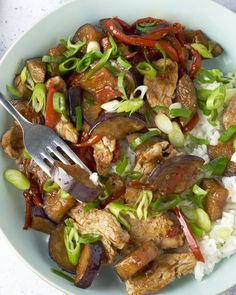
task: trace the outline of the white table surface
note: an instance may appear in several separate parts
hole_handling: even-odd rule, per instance
[[[0,0],[0,58],[11,44],[13,43],[15,39],[31,26],[34,21],[60,5],[68,1],[69,0]],[[63,293],[50,286],[29,270],[21,260],[15,254],[4,239],[0,238],[0,295],[63,295]],[[214,0],[217,2],[221,3],[235,11],[236,11],[236,0]],[[236,295],[236,288],[224,293],[224,295]]]

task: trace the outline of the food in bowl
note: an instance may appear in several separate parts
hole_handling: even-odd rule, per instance
[[[2,137],[2,148],[9,157],[15,160],[19,170],[9,169],[4,172],[5,179],[23,191],[26,207],[24,229],[33,229],[50,234],[48,245],[49,255],[62,271],[53,268],[54,272],[73,282],[78,288],[88,288],[98,273],[102,264],[111,264],[126,286],[128,294],[145,294],[158,291],[177,278],[194,272],[197,279],[211,272],[218,261],[236,251],[235,218],[235,175],[236,171],[235,154],[236,143],[235,98],[235,74],[222,74],[219,69],[206,70],[200,67],[202,59],[216,58],[224,50],[200,31],[186,31],[181,24],[148,17],[129,25],[119,18],[102,19],[97,26],[86,24],[79,28],[66,42],[63,38],[55,48],[50,48],[45,55],[27,60],[14,79],[14,86],[6,86],[14,98],[11,103],[32,123],[43,124],[55,130],[68,144],[93,173],[89,174],[76,165],[66,165],[58,161],[51,169],[50,177],[42,171],[24,148],[22,130],[16,122]],[[69,178],[74,189],[68,193],[64,187]],[[81,194],[85,202],[81,203]]]

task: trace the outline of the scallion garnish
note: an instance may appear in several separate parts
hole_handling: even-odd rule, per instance
[[[116,112],[120,113],[121,112],[130,112],[130,114],[131,114],[137,111],[144,105],[144,101],[142,99],[138,98],[132,98],[134,99],[129,99],[121,101],[117,104],[116,108]]]
[[[158,212],[163,212],[167,211],[172,208],[176,207],[181,201],[181,199],[179,195],[175,194],[173,194],[163,197],[159,197],[152,205],[152,209]]]
[[[141,172],[137,171],[127,171],[125,174],[127,177],[133,180],[137,180],[141,178],[143,175]]]
[[[73,197],[68,193],[61,189],[58,191],[58,195],[60,199],[69,199]]]
[[[195,77],[196,80],[201,83],[208,83],[206,84],[214,83],[216,80],[215,76],[209,71],[205,69],[200,69],[197,73]]]
[[[196,210],[197,216],[197,225],[201,228],[206,232],[209,232],[211,229],[211,222],[208,214],[201,208],[197,208]]]
[[[221,176],[223,175],[226,168],[228,164],[230,159],[226,157],[222,156],[217,158],[203,165],[203,170],[208,173],[209,173],[214,176]]]
[[[180,205],[180,209],[181,211],[189,222],[191,222],[195,223],[197,220],[197,215],[196,210],[189,206],[185,205],[181,206]]]
[[[210,50],[206,48],[203,44],[199,43],[194,43],[190,45],[204,58],[213,58],[213,56]]]
[[[39,83],[35,85],[31,98],[33,109],[37,112],[43,111],[44,112],[46,104],[46,87],[44,83]]]
[[[100,204],[99,200],[96,200],[96,201],[88,203],[83,207],[83,211],[86,212],[87,212],[94,208],[99,208]]]
[[[13,96],[21,98],[19,97],[22,97],[22,94],[18,91],[20,90],[18,90],[12,86],[10,85],[6,85],[6,87],[7,91],[13,95]]]
[[[226,94],[226,89],[224,85],[222,85],[213,90],[213,91],[207,99],[206,103],[206,107],[207,109],[213,111],[211,110],[216,110],[223,105],[225,100]]]
[[[55,92],[53,96],[53,106],[55,111],[61,114],[65,113],[66,109],[66,107],[65,94],[60,92]]]
[[[169,115],[174,118],[176,117],[187,118],[187,119],[191,117],[192,113],[192,111],[187,109],[181,108],[174,108],[169,111]]]
[[[161,135],[160,134],[160,131],[157,129],[153,130],[152,130],[145,133],[141,135],[134,139],[130,145],[130,148],[135,151],[139,145],[143,143],[152,137],[157,136]]]
[[[73,70],[77,67],[78,59],[79,58],[73,57],[70,58],[59,64],[59,69],[60,73],[62,73],[63,74],[68,72],[69,71]]]
[[[128,99],[124,86],[124,82],[125,74],[122,72],[121,71],[118,75],[117,86],[122,95],[122,98],[126,100]]]
[[[198,236],[196,237],[202,238],[204,235],[204,231],[198,226],[194,223],[189,222],[188,225],[193,235]]]
[[[192,189],[192,191],[195,195],[199,196],[203,196],[201,195],[206,196],[208,192],[207,190],[203,190],[201,187],[196,184],[195,183]]]
[[[48,179],[44,184],[43,186],[43,190],[49,193],[58,188],[59,188],[59,186],[55,181],[54,183],[53,179]]]
[[[4,176],[7,181],[20,190],[26,190],[30,188],[30,182],[28,178],[21,172],[19,170],[13,169],[9,169],[4,172]]]
[[[130,229],[130,225],[123,216],[123,215],[127,215],[131,217],[132,218],[134,218],[135,208],[130,207],[127,205],[123,205],[125,204],[114,202],[112,202],[108,204],[108,208],[112,215],[114,215],[117,219],[125,228],[129,230]]]
[[[73,44],[71,41],[71,37],[69,37],[67,41],[67,42],[66,46],[68,50],[67,50],[62,54],[67,58],[68,58],[75,55],[85,44],[87,42],[83,41],[80,41],[80,39],[77,43]]]
[[[42,57],[42,61],[46,63],[57,63],[59,64],[63,62],[64,60],[65,62],[66,57],[62,55],[58,56],[50,56],[46,55]]]
[[[116,166],[116,173],[120,176],[122,176],[124,173],[128,165],[128,160],[127,156],[124,155],[120,157]]]
[[[139,196],[136,203],[137,206],[136,213],[139,220],[143,220],[142,219],[146,220],[148,215],[148,209],[151,203],[153,196],[153,195],[152,191],[142,191]]]
[[[222,142],[226,142],[232,138],[236,133],[236,125],[233,125],[229,126],[223,134],[219,137],[218,141]]]
[[[145,62],[140,62],[136,67],[136,68],[140,74],[144,75],[145,76],[156,76],[157,72],[155,68],[149,63]]]
[[[155,44],[155,48],[160,51],[160,52],[162,55],[164,59],[164,72],[166,69],[166,65],[167,55],[165,51],[159,43],[158,42]]]
[[[108,37],[111,47],[112,51],[111,49],[111,54],[113,57],[117,56],[118,52],[118,47],[115,41],[112,36],[113,35],[109,35],[109,37]]]
[[[76,118],[76,130],[79,131],[82,129],[83,119],[82,110],[81,106],[76,106],[75,110]]]
[[[176,122],[172,122],[172,130],[168,135],[169,140],[172,145],[177,148],[180,147],[184,146],[185,140],[184,134],[183,133],[178,123]]]
[[[210,144],[209,140],[204,138],[200,138],[195,136],[190,133],[189,132],[188,137],[194,144],[199,145],[208,145]]]
[[[133,67],[132,66],[127,60],[120,56],[117,58],[117,62],[124,68],[128,70],[129,70]]]
[[[81,73],[87,70],[91,64],[92,60],[92,58],[91,53],[88,53],[84,55],[82,59],[78,60],[80,59],[77,60],[76,72],[77,72]]]
[[[22,70],[20,74],[20,78],[22,83],[25,83],[27,80],[27,67],[25,66]]]
[[[153,23],[144,23],[136,24],[136,29],[141,32],[145,33],[149,33],[156,24],[156,22],[151,22]]]
[[[75,279],[73,277],[69,276],[61,271],[57,270],[58,269],[51,268],[51,272],[55,274],[64,279],[65,279],[70,282],[74,283],[75,281]]]

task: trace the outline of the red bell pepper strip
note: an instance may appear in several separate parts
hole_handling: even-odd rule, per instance
[[[98,142],[102,139],[102,136],[98,135],[95,135],[93,136],[86,141],[84,142],[82,142],[78,144],[75,144],[72,146],[77,147],[88,147],[93,145]]]
[[[171,210],[175,213],[175,214],[180,224],[185,235],[185,236],[190,248],[191,248],[193,254],[198,261],[205,262],[204,258],[198,245],[195,239],[190,231],[186,222],[182,214],[178,208],[176,207]]]
[[[148,23],[155,23],[156,25],[159,24],[163,24],[170,25],[170,22],[163,20],[150,17],[145,17],[147,18],[142,18],[135,21],[131,26],[132,29],[135,30],[137,25],[139,24]]]
[[[131,26],[121,19],[117,17],[114,17],[114,18],[120,25],[126,34],[127,33],[131,33]]]
[[[197,124],[199,121],[199,116],[198,112],[196,112],[188,123],[182,128],[184,133],[191,131]]]
[[[23,229],[26,230],[31,226],[32,220],[31,212],[32,208],[32,202],[28,200],[27,199],[26,197],[25,202],[25,220],[24,224]]]
[[[173,60],[177,62],[179,61],[178,55],[176,51],[167,41],[163,40],[159,40],[158,42],[141,36],[135,35],[127,35],[120,31],[119,29],[119,25],[115,19],[107,19],[105,23],[105,27],[107,31],[119,41],[120,41],[127,44],[138,46],[144,46],[148,47],[155,48],[156,44],[159,43],[159,44],[165,51],[169,57]]]
[[[50,84],[48,89],[46,106],[45,115],[45,125],[50,128],[54,129],[56,125],[60,119],[60,114],[56,112],[53,106],[53,96],[56,91],[53,84]]]
[[[189,76],[193,79],[196,74],[201,68],[201,61],[202,59],[199,53],[189,44],[185,44],[184,46],[191,52],[192,58],[192,64],[191,68],[189,72]]]
[[[187,67],[187,61],[185,56],[184,49],[181,45],[177,38],[175,37],[170,37],[170,39],[171,43],[176,50],[178,54],[180,61],[181,64],[184,71],[186,71]]]

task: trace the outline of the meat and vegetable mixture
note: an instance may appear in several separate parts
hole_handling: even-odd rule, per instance
[[[116,17],[100,20],[97,25],[85,24],[66,40],[62,39],[42,56],[28,59],[16,75],[13,86],[6,86],[13,97],[12,103],[26,119],[35,124],[44,124],[58,133],[92,172],[91,176],[76,165],[66,165],[58,161],[51,169],[50,177],[40,169],[24,148],[22,130],[16,121],[2,137],[2,147],[7,156],[16,161],[18,168],[5,171],[5,179],[23,191],[25,202],[25,218],[24,229],[33,229],[50,234],[48,246],[50,256],[60,269],[53,269],[54,272],[73,282],[78,288],[88,288],[96,277],[102,264],[110,264],[124,283],[129,295],[141,295],[157,292],[175,279],[193,272],[197,263],[204,263],[206,258],[199,245],[222,215],[230,191],[221,183],[224,176],[236,176],[236,164],[232,157],[236,148],[236,116],[234,82],[234,75],[223,75],[219,69],[206,70],[200,67],[202,59],[214,58],[222,54],[222,48],[210,39],[201,31],[185,30],[184,25],[149,17],[137,20],[131,25]],[[195,131],[202,128],[201,121],[203,116],[210,127],[219,129],[219,139],[213,144],[206,134],[198,138]],[[197,151],[205,146],[205,155],[200,157]]]

